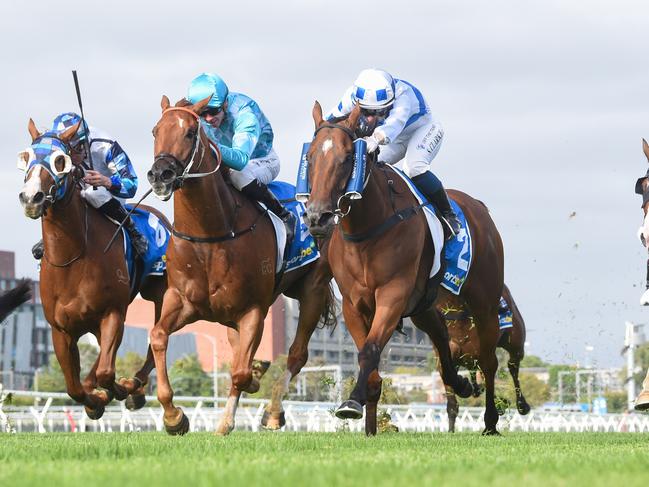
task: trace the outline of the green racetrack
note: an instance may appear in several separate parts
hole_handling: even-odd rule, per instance
[[[649,480],[649,434],[583,433],[508,433],[503,437],[482,437],[475,433],[448,434],[410,433],[384,434],[374,438],[348,433],[261,433],[235,432],[225,439],[204,433],[192,433],[184,437],[170,437],[162,433],[102,434],[36,434],[0,435],[0,486],[32,485],[41,487],[58,486],[110,485],[203,486],[223,485],[326,486],[342,485],[369,486],[397,485],[405,487],[420,485],[509,485],[527,487],[539,485],[593,486],[597,485],[620,486],[646,485]]]

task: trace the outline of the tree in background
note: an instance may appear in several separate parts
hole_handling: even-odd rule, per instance
[[[549,364],[544,361],[539,357],[534,355],[526,355],[521,362],[520,365],[521,368],[536,368],[547,367]]]
[[[35,383],[39,391],[50,392],[66,392],[66,387],[63,372],[54,353],[49,356],[49,362],[48,367],[41,371],[38,376],[38,384]],[[98,353],[97,348],[92,345],[81,342],[78,346],[79,350],[81,370],[81,379],[83,380],[89,372],[97,359]]]
[[[169,368],[169,375],[170,383],[176,395],[181,396],[212,396],[213,392],[213,384],[212,379],[202,368],[197,354],[190,354],[179,359]]]

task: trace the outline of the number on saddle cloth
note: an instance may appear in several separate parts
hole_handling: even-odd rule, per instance
[[[366,168],[367,152],[367,144],[365,140],[357,138],[354,142],[353,163],[352,171],[343,196],[350,199],[361,199],[363,188]],[[304,143],[302,149],[298,172],[296,187],[296,200],[303,203],[307,201],[310,195],[310,187],[308,179],[308,161],[306,156],[310,147],[310,143]]]

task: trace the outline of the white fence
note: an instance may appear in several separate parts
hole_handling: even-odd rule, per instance
[[[53,399],[68,398],[66,394],[5,391],[4,395],[0,389],[0,432],[14,433],[29,432],[112,432],[163,431],[162,409],[149,407],[133,412],[126,409],[122,403],[107,408],[103,417],[97,421],[88,419],[82,406],[51,406]],[[533,410],[526,416],[521,416],[515,411],[510,411],[500,418],[498,428],[503,431],[546,432],[649,432],[649,415],[633,414],[610,414],[598,415],[590,413],[564,412],[548,412]],[[332,413],[337,404],[290,401],[285,401],[286,431],[328,432],[345,431],[360,432],[364,430],[364,421],[338,420]],[[445,406],[411,405],[384,405],[379,408],[390,414],[392,423],[401,431],[422,432],[445,432],[449,429]],[[191,431],[214,431],[221,412],[220,408],[204,407],[205,403],[214,401],[208,397],[175,397],[176,403],[191,403],[195,406],[183,408],[190,421]],[[267,400],[242,399],[236,418],[236,428],[240,430],[257,431],[261,429],[260,423]],[[483,408],[461,408],[456,424],[456,431],[480,432],[484,428],[483,417]],[[45,401],[43,405],[27,407],[13,407],[2,402],[1,397],[10,392],[15,397],[39,397]],[[146,397],[151,401],[155,401],[155,397]]]

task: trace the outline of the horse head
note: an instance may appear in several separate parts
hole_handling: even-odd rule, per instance
[[[307,154],[308,166],[308,177],[311,189],[310,195],[307,203],[306,222],[312,235],[318,239],[327,236],[331,231],[335,222],[335,216],[341,213],[340,204],[345,205],[344,215],[349,209],[350,201],[346,201],[343,196],[353,168],[353,144],[361,108],[357,105],[352,111],[348,118],[337,123],[330,123],[324,120],[320,104],[316,101],[312,113],[315,124],[315,134]]]
[[[638,236],[644,246],[649,248],[649,169],[646,175],[640,178],[636,181],[635,190],[636,194],[639,194],[643,196],[642,208],[644,215],[643,225],[638,229]],[[649,163],[649,145],[644,138],[643,141],[643,151]]]
[[[165,201],[170,199],[174,191],[180,187],[190,168],[200,141],[203,147],[207,146],[204,133],[200,128],[200,118],[199,114],[209,101],[210,96],[192,105],[185,100],[181,100],[172,108],[167,97],[163,95],[161,102],[162,116],[153,129],[155,161],[146,175],[156,196]]]
[[[48,207],[65,196],[68,187],[69,176],[80,170],[80,166],[83,160],[83,150],[79,151],[73,149],[70,145],[70,141],[74,136],[79,128],[80,122],[61,133],[51,131],[43,133],[39,132],[31,118],[28,124],[28,130],[33,142],[26,150],[19,153],[17,165],[19,169],[25,172],[24,186],[19,194],[19,199],[26,216],[33,219],[43,217]]]

